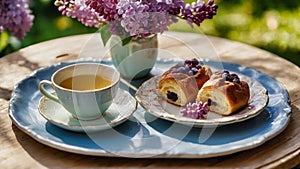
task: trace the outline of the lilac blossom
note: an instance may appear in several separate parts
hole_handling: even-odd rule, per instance
[[[93,27],[99,27],[104,21],[95,11],[94,9],[89,9],[83,0],[58,0],[54,2],[56,6],[59,6],[58,9],[62,14],[72,18],[75,18],[86,26]]]
[[[182,14],[178,17],[180,17],[186,20],[191,26],[193,22],[194,23],[198,26],[200,26],[200,22],[201,23],[206,19],[212,19],[215,14],[216,16],[216,12],[218,7],[215,3],[214,5],[214,0],[209,0],[207,4],[205,4],[202,0],[198,0],[197,3],[187,4],[185,6],[182,10]]]
[[[187,117],[195,119],[205,119],[207,114],[209,111],[209,103],[207,102],[201,102],[201,101],[197,103],[188,103],[185,108],[181,110],[182,115],[185,117]]]
[[[0,33],[5,30],[7,30],[11,32],[13,36],[17,37],[18,39],[22,39],[31,28],[33,23],[33,15],[31,15],[31,12],[27,3],[25,0],[0,0]]]
[[[189,4],[184,3],[184,0],[86,0],[56,0],[55,4],[59,6],[59,10],[64,15],[74,18],[76,18],[88,26],[101,26],[104,24],[110,24],[109,29],[111,33],[124,37],[124,35],[131,37],[134,39],[139,38],[144,38],[157,33],[162,33],[167,30],[171,24],[177,22],[178,17],[185,20],[191,25],[195,24],[199,26],[206,19],[211,19],[216,13],[218,5],[214,4],[214,0],[209,0],[206,4],[201,0]]]
[[[117,20],[119,18],[118,11],[116,7],[118,3],[118,0],[88,0],[85,2],[89,9],[92,9],[107,22],[109,22],[113,20]]]
[[[149,9],[152,7],[149,3],[143,3],[143,1],[133,0],[120,0],[117,6],[118,12],[121,16],[119,20],[120,24],[125,30],[125,31],[129,33],[129,36],[131,36],[136,39],[137,38],[144,38],[152,34],[161,33],[166,30],[167,30],[167,27],[173,23],[172,17],[174,17],[165,12],[161,11],[154,12]],[[117,35],[118,32],[113,33]]]

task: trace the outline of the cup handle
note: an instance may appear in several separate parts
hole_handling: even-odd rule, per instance
[[[48,98],[58,103],[60,103],[59,99],[57,99],[59,98],[50,93],[45,89],[44,85],[48,85],[49,86],[53,89],[54,89],[54,87],[52,83],[53,82],[51,82],[47,80],[42,80],[39,84],[39,89],[42,94]]]

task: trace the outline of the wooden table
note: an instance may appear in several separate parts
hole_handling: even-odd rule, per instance
[[[273,77],[285,85],[290,95],[291,100],[292,114],[290,123],[286,129],[279,135],[256,148],[226,156],[204,159],[138,159],[124,158],[98,157],[74,154],[54,149],[44,145],[36,141],[17,128],[10,119],[8,113],[8,106],[11,93],[15,84],[27,76],[38,68],[63,61],[67,61],[82,58],[99,58],[103,56],[108,57],[107,50],[102,47],[98,33],[92,34],[73,36],[48,41],[27,47],[4,57],[0,59],[0,164],[1,168],[94,168],[98,167],[129,168],[141,168],[139,167],[162,168],[172,167],[181,168],[240,168],[244,167],[253,168],[290,168],[300,163],[300,84],[300,69],[293,64],[273,54],[257,48],[243,44],[215,37],[209,37],[197,34],[179,33],[169,32],[159,36],[159,47],[169,52],[159,57],[167,57],[178,56],[193,57],[197,53],[204,58],[219,59],[223,61],[235,62],[247,66],[252,67]]]

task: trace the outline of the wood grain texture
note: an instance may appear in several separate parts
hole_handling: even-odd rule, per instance
[[[159,56],[166,58],[187,58],[194,57],[199,55],[203,58],[215,59],[223,61],[235,62],[250,67],[254,68],[265,73],[281,82],[287,89],[290,95],[291,100],[292,114],[290,123],[286,129],[281,134],[258,147],[253,149],[225,156],[205,159],[140,159],[109,157],[96,157],[69,153],[54,149],[39,143],[13,125],[8,115],[8,106],[11,92],[13,89],[14,85],[37,69],[41,67],[65,61],[87,58],[96,58],[109,57],[108,48],[104,48],[97,33],[84,35],[72,36],[48,41],[27,47],[6,56],[0,59],[0,164],[1,168],[109,168],[139,168],[143,167],[152,168],[168,168],[172,167],[181,168],[290,168],[300,163],[300,94],[300,71],[298,67],[287,61],[275,55],[260,49],[240,43],[219,38],[187,33],[181,33],[169,32],[159,36],[159,46],[162,50]]]

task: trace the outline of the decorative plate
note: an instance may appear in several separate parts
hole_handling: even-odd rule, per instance
[[[140,106],[130,118],[121,124],[109,129],[96,132],[79,133],[66,130],[56,126],[40,115],[37,107],[42,94],[39,92],[38,85],[41,80],[45,79],[49,80],[53,72],[60,68],[75,63],[73,62],[66,62],[39,69],[16,85],[12,93],[9,108],[9,115],[16,126],[27,134],[41,143],[60,150],[82,154],[101,156],[113,156],[147,158],[155,157],[166,158],[203,158],[219,156],[254,148],[264,143],[277,135],[285,129],[289,122],[291,109],[289,103],[289,99],[287,91],[279,82],[263,73],[251,68],[234,63],[222,62],[208,60],[203,62],[208,65],[221,69],[218,65],[222,65],[225,69],[236,72],[255,79],[263,85],[268,90],[269,102],[266,108],[257,116],[247,120],[237,123],[230,124],[215,128],[194,128],[155,117]],[[161,74],[167,68],[175,64],[179,60],[162,60],[158,59],[151,74],[156,76]],[[147,78],[130,82],[138,88]],[[111,65],[111,61],[98,61],[90,60],[88,61],[74,61],[77,62],[99,62]],[[125,85],[121,83],[120,87],[126,90],[130,89]],[[135,91],[130,90],[133,96]]]
[[[39,102],[38,108],[41,115],[53,124],[64,129],[79,132],[92,132],[99,131],[107,129],[110,129],[115,126],[120,124],[128,119],[133,113],[137,107],[137,103],[135,99],[126,91],[119,89],[117,94],[108,110],[104,113],[102,117],[92,120],[79,120],[75,118],[61,105],[51,100],[46,97],[42,97]]]
[[[245,76],[239,75],[240,79],[247,82],[249,86],[250,90],[250,95],[249,106],[229,116],[223,116],[213,112],[209,111],[206,119],[194,119],[187,117],[182,116],[180,112],[184,107],[176,106],[167,102],[161,97],[159,95],[157,90],[158,83],[161,77],[159,76],[154,77],[143,83],[136,93],[136,97],[140,104],[150,113],[157,117],[167,120],[179,123],[186,125],[197,127],[212,127],[221,126],[226,124],[230,124],[243,121],[256,116],[267,106],[268,100],[267,90],[260,83],[253,79]]]

